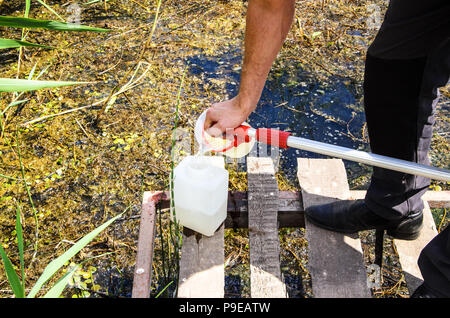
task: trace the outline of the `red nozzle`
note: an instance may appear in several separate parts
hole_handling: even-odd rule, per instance
[[[228,139],[233,140],[233,141],[229,147],[219,150],[213,149],[210,151],[215,152],[224,152],[234,147],[236,147],[243,143],[247,143],[251,141],[250,135],[249,137],[248,134],[248,129],[252,127],[245,125],[240,125],[240,126],[227,133],[222,135],[223,140],[224,139]],[[207,145],[208,143],[204,135],[205,131],[203,130],[202,132],[204,141]]]
[[[282,131],[276,129],[258,128],[256,131],[256,139],[259,141],[269,145],[276,146],[278,147],[287,149],[288,148],[287,144],[287,140],[289,136],[291,133]]]

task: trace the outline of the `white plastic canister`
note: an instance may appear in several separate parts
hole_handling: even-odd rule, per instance
[[[224,167],[224,158],[220,156],[188,156],[181,161],[174,170],[174,189],[173,187],[175,214],[176,220],[182,225],[207,236],[212,236],[225,219],[227,214],[228,184],[229,173]]]

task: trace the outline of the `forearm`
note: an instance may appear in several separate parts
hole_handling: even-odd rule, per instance
[[[238,98],[240,104],[249,114],[254,110],[260,97],[269,72],[273,63],[286,37],[291,25],[294,13],[295,0],[249,0],[246,23],[245,39],[244,58],[241,73],[241,80]]]
[[[246,23],[244,58],[241,73],[240,87],[238,95],[231,99],[226,101],[213,104],[208,110],[205,121],[204,128],[211,136],[220,136],[228,129],[236,128],[244,122],[255,108],[260,97],[268,74],[275,59],[283,43],[290,28],[294,12],[295,0],[249,0]]]

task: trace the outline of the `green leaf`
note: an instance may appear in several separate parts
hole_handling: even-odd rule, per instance
[[[81,239],[68,250],[63,254],[48,264],[44,271],[30,292],[27,297],[31,298],[35,297],[38,292],[44,284],[46,282],[68,261],[75,255],[84,247],[89,243],[102,231],[122,215],[126,211],[124,211],[95,229],[89,233]]]
[[[0,38],[0,49],[13,48],[17,48],[22,46],[35,47],[40,47],[45,48],[52,49],[53,47],[37,44],[32,43],[24,41],[16,40],[12,39],[8,39]]]
[[[6,274],[11,287],[17,299],[18,298],[24,298],[25,295],[19,278],[13,267],[12,263],[11,262],[7,256],[2,246],[0,244],[0,254],[2,258],[3,261]]]
[[[32,78],[34,74],[36,67],[37,63],[36,63],[31,70],[27,78],[28,80],[32,80]]]
[[[43,297],[44,298],[58,298],[61,294],[76,271],[80,265],[76,265],[71,269],[59,280],[53,286]]]
[[[32,80],[18,79],[0,78],[0,92],[9,92],[28,91],[41,89],[46,88],[51,88],[64,86],[86,84],[93,82],[81,82],[59,81],[42,81]]]
[[[22,289],[25,290],[25,285],[24,287],[25,282],[24,265],[24,250],[23,237],[23,233],[20,218],[20,207],[18,203],[17,205],[16,218],[16,234],[18,242],[18,246],[20,261],[21,272],[22,284]]]
[[[41,20],[29,18],[16,17],[6,16],[0,16],[0,26],[12,27],[19,28],[40,28],[52,30],[65,31],[85,31],[104,32],[108,32],[112,30],[100,28],[91,27],[73,23],[69,23],[61,22],[50,20]]]
[[[31,0],[26,0],[26,4],[25,13],[25,18],[28,18],[31,4]]]

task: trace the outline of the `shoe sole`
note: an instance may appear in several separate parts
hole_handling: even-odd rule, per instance
[[[420,233],[420,229],[418,232],[408,233],[402,233],[392,229],[386,229],[386,233],[392,237],[396,239],[407,240],[415,240],[419,237]]]
[[[337,229],[323,224],[310,217],[309,215],[305,214],[305,218],[313,224],[318,227],[324,229],[335,232],[343,233],[348,234],[353,234],[358,232],[360,231],[354,231]]]

